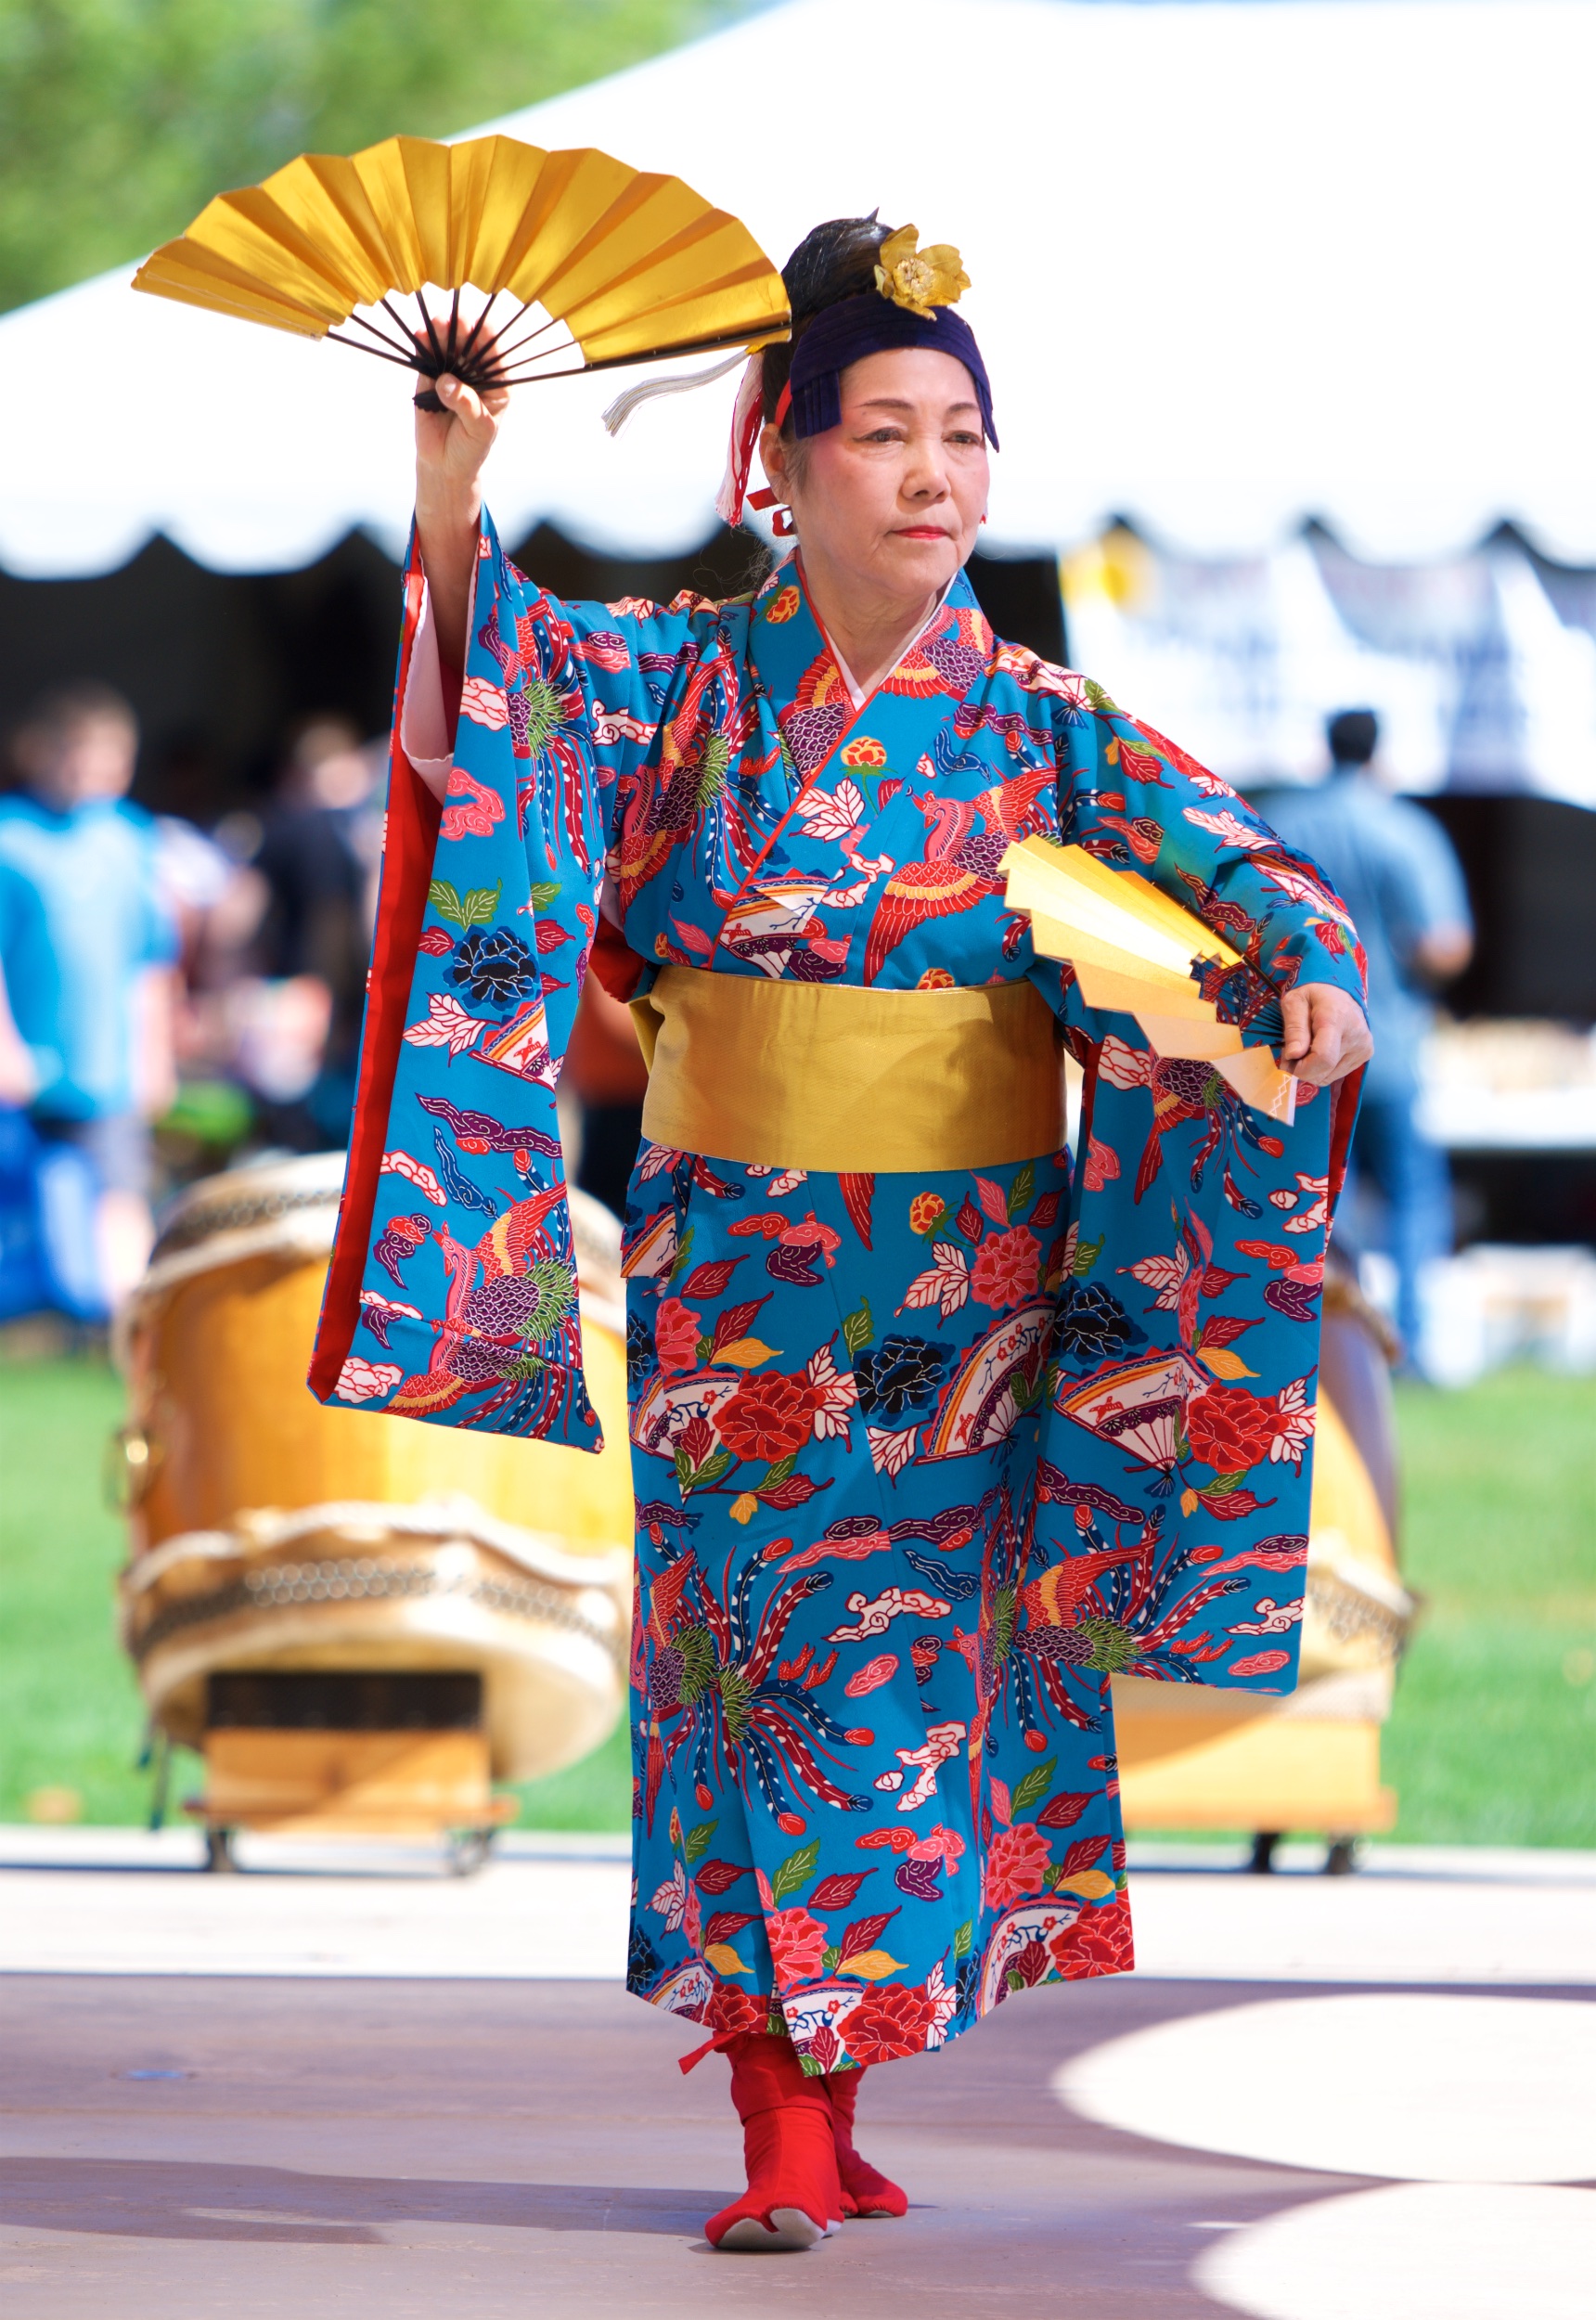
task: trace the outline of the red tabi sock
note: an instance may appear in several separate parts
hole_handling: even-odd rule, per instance
[[[813,2247],[840,2223],[843,2212],[832,2104],[822,2077],[806,2077],[789,2040],[750,2031],[727,2042],[733,2099],[743,2125],[748,2189],[744,2196],[707,2221],[706,2235],[714,2248],[734,2251],[801,2250]]]
[[[856,2152],[853,2136],[855,2116],[863,2069],[855,2069],[828,2074],[823,2082],[831,2103],[835,2152],[843,2198],[843,2213],[863,2218],[900,2218],[906,2214],[908,2203],[906,2193]]]

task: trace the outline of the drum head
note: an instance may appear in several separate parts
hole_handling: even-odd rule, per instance
[[[152,1266],[226,1234],[270,1225],[289,1218],[316,1218],[329,1244],[342,1189],[346,1155],[339,1151],[242,1166],[200,1179],[178,1195],[162,1214],[151,1260]]]

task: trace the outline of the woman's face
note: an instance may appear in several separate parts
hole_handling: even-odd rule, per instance
[[[940,591],[970,555],[987,502],[990,465],[972,380],[959,359],[927,348],[876,352],[849,367],[841,379],[841,424],[804,442],[795,473],[790,464],[793,446],[773,427],[765,428],[759,449],[768,483],[793,512],[805,566],[910,604]]]

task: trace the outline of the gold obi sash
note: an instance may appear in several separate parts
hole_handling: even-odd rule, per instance
[[[1064,1137],[1061,1050],[1053,1014],[1029,980],[978,987],[883,990],[667,967],[632,1011],[650,1071],[642,1130],[655,1143],[742,1164],[843,1174],[953,1170],[1022,1161],[1058,1151]]]

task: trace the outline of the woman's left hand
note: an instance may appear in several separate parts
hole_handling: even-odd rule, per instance
[[[1281,1004],[1285,1035],[1278,1055],[1281,1070],[1318,1085],[1332,1085],[1369,1061],[1374,1047],[1364,1012],[1357,1000],[1335,986],[1310,982],[1283,994]]]

